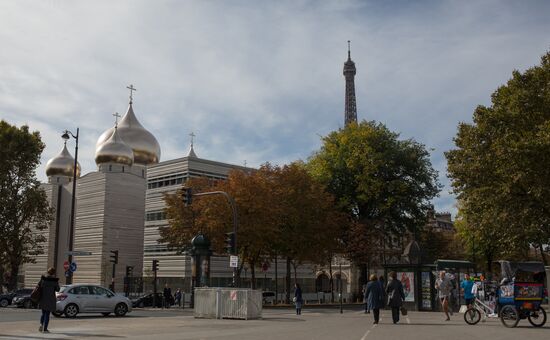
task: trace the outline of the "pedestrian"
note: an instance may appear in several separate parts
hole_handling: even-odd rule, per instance
[[[471,309],[472,305],[473,302],[475,297],[473,291],[474,282],[470,279],[470,274],[466,273],[465,272],[464,279],[461,284],[461,288],[463,292],[464,296],[465,302],[468,308],[468,310]]]
[[[385,280],[383,275],[381,275],[380,277],[379,275],[379,280],[378,280],[380,285],[382,294],[383,294],[382,298],[382,302],[381,309],[384,309],[385,307],[385,299],[386,301],[385,294]]]
[[[180,288],[177,288],[176,292],[175,293],[175,301],[178,306],[181,307],[181,303],[182,295]]]
[[[451,281],[447,276],[445,271],[441,271],[438,278],[435,283],[435,287],[438,291],[438,296],[443,309],[443,311],[446,317],[445,321],[450,321],[449,310],[449,301],[452,289],[452,285]]]
[[[40,293],[40,297],[38,301],[39,308],[43,311],[41,315],[39,331],[45,333],[49,333],[48,326],[49,325],[50,313],[56,311],[56,292],[60,291],[59,282],[58,284],[59,279],[55,277],[55,268],[52,267],[47,270],[47,276],[42,275],[38,285],[41,291]]]
[[[166,308],[170,308],[172,294],[171,293],[171,289],[169,288],[167,283],[166,282],[164,289],[163,294]]]
[[[369,309],[373,311],[374,320],[374,324],[378,324],[379,320],[379,313],[382,306],[382,302],[384,295],[383,291],[377,278],[375,274],[370,275],[370,281],[367,285],[366,292],[368,299],[367,304],[369,305]]]
[[[302,291],[300,285],[297,283],[295,283],[294,302],[295,302],[296,310],[296,315],[301,315],[302,303],[303,305]]]
[[[391,307],[393,324],[399,323],[399,317],[400,309],[405,298],[405,296],[402,283],[398,280],[396,272],[392,271],[389,275],[391,279],[387,286],[386,291],[388,298],[388,305]]]
[[[363,302],[365,306],[364,309],[365,307],[364,313],[366,314],[370,313],[370,310],[368,302],[368,298],[367,289],[368,283],[366,284],[364,284],[362,289],[363,297]]]

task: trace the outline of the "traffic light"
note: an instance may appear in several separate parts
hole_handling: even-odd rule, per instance
[[[183,187],[182,190],[182,200],[185,206],[188,206],[192,204],[192,196],[193,196],[191,187]]]
[[[236,255],[236,250],[235,233],[233,232],[227,232],[229,233],[225,233],[226,238],[225,239],[225,249],[227,253],[232,255]]]
[[[131,277],[133,272],[133,266],[126,266],[126,277]]]
[[[116,264],[118,264],[118,252],[119,254],[118,250],[111,250],[112,255],[110,255],[110,262]]]
[[[152,261],[152,269],[155,273],[158,269],[158,263],[159,261],[155,259],[153,260]]]

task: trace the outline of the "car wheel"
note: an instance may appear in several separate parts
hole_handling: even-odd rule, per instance
[[[114,311],[116,316],[120,317],[125,315],[128,311],[128,309],[127,305],[123,303],[120,303],[115,306],[115,311]]]
[[[106,317],[110,315],[112,313],[108,312],[105,312],[101,314],[105,317]]]
[[[139,308],[144,308],[144,306],[145,306],[143,301],[140,301],[138,305]]]
[[[29,300],[25,300],[23,304],[23,306],[25,309],[29,309],[32,308],[32,302]]]
[[[65,316],[69,318],[74,318],[78,314],[79,310],[77,305],[71,303],[65,307],[64,312]]]
[[[56,317],[60,317],[64,314],[62,312],[56,311],[57,312],[52,312],[52,316],[53,315]]]
[[[10,304],[9,303],[8,299],[1,299],[0,302],[0,307],[6,307]]]

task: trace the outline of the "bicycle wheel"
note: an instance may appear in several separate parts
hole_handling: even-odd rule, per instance
[[[528,319],[531,324],[536,327],[542,327],[546,322],[547,318],[545,310],[541,307],[539,306],[537,310],[529,312]]]
[[[464,313],[464,319],[466,323],[470,325],[474,325],[478,323],[481,319],[481,314],[479,310],[475,308],[471,308]]]
[[[520,319],[519,314],[515,306],[509,305],[504,305],[500,311],[500,318],[503,325],[509,328],[513,328],[516,327],[519,322]]]

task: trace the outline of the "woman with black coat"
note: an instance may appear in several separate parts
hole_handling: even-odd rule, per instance
[[[39,306],[42,311],[42,315],[41,315],[39,331],[45,333],[49,333],[48,327],[50,315],[50,313],[56,311],[56,292],[60,290],[58,281],[59,279],[55,277],[55,268],[49,268],[47,272],[47,276],[41,276],[41,280],[38,284],[41,289],[40,298],[38,302]]]
[[[393,323],[395,324],[399,322],[399,318],[400,308],[405,298],[405,296],[402,283],[398,280],[396,272],[392,272],[388,275],[393,279],[388,283],[386,291],[389,300],[387,305],[391,306]]]

